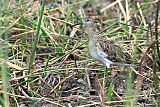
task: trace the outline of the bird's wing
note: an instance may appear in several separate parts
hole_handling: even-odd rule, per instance
[[[119,61],[121,63],[131,64],[131,58],[129,53],[127,52],[125,52],[122,50],[123,49],[118,46],[116,44],[115,46],[116,50],[115,48],[117,55],[117,61]]]
[[[99,49],[106,54],[107,54],[107,57],[106,58],[113,62],[122,63],[123,64],[124,63],[128,64],[131,63],[130,60],[130,55],[127,53],[123,52],[121,48],[110,41],[105,39],[98,38],[97,43],[98,47],[101,47]]]

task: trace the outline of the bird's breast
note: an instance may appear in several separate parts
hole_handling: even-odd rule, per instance
[[[99,59],[99,57],[96,49],[95,46],[91,45],[89,45],[89,53],[91,57],[97,60]]]
[[[92,58],[97,59],[98,59],[98,58],[96,50],[90,49],[89,48],[89,53]]]

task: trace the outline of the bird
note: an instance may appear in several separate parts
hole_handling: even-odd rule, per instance
[[[115,44],[111,41],[105,38],[100,37],[96,32],[96,27],[94,23],[93,18],[88,16],[86,16],[85,15],[83,23],[84,22],[85,29],[87,33],[88,41],[88,49],[90,56],[94,59],[98,61],[108,68],[112,67],[111,66],[111,65],[122,66],[130,67],[131,66],[136,66],[132,64],[131,63],[131,58],[130,54],[124,51],[123,50],[122,48]]]

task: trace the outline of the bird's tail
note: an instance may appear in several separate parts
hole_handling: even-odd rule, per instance
[[[112,65],[122,66],[127,67],[137,67],[139,65],[131,64],[127,64],[123,63],[125,64],[121,63],[113,62]]]

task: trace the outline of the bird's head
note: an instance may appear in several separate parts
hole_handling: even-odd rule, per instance
[[[92,17],[88,16],[85,16],[84,19],[84,23],[85,27],[93,27],[94,25]]]

